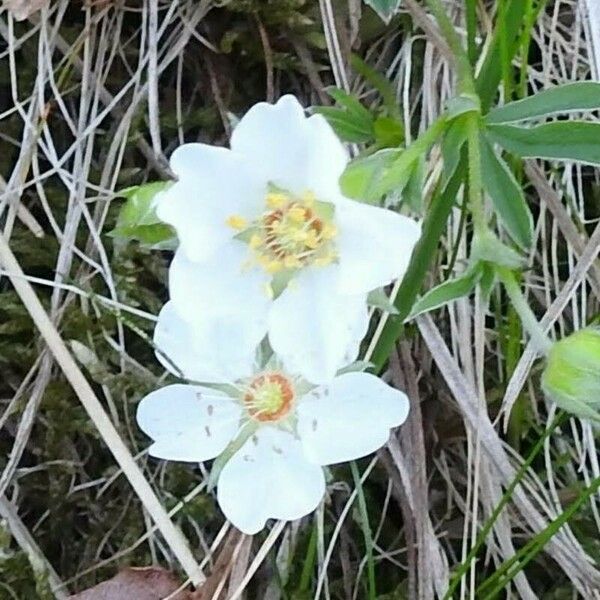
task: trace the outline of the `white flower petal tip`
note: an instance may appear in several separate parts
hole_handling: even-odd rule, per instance
[[[245,157],[266,180],[297,194],[310,190],[321,200],[332,202],[341,194],[338,181],[349,160],[346,150],[326,120],[320,114],[306,117],[299,101],[293,95],[284,95],[274,105],[262,102],[252,107],[242,118],[234,130],[231,139],[231,147],[234,152]]]
[[[240,427],[241,407],[220,392],[205,387],[176,384],[156,390],[142,399],[137,410],[137,421],[140,428],[155,441],[149,448],[149,453],[155,457],[174,461],[199,462],[211,459],[219,455],[236,435]]]
[[[264,527],[269,518],[289,521],[298,519],[312,512],[323,498],[325,490],[325,481],[322,467],[307,461],[304,456],[300,442],[289,433],[273,427],[263,427],[227,462],[222,471],[218,483],[217,496],[219,504],[226,517],[242,532],[251,535],[256,533]]]
[[[318,465],[334,464],[360,458],[375,451],[385,444],[392,428],[404,422],[408,414],[409,402],[405,394],[389,386],[373,375],[355,372],[336,377],[330,385],[318,388],[299,403],[297,410],[298,418],[297,430],[303,444],[305,456]]]
[[[413,219],[389,210],[348,200],[336,205],[336,217],[339,229],[338,246],[340,275],[339,286],[341,291],[348,294],[366,292],[390,283],[392,280],[402,278],[408,266],[413,250],[421,235],[421,225]]]

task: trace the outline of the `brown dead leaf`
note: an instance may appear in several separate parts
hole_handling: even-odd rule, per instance
[[[129,568],[122,571],[113,578],[94,587],[69,597],[69,600],[161,600],[173,593],[180,587],[181,583],[177,577],[164,569],[156,567],[147,567],[143,568]],[[171,600],[191,600],[192,597],[188,591],[183,591],[174,596]]]
[[[32,14],[38,11],[49,3],[49,0],[3,0],[3,4],[5,7],[18,22],[26,19]]]

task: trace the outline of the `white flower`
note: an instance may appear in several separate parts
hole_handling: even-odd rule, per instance
[[[274,105],[259,103],[240,120],[232,135],[231,150],[202,144],[187,144],[178,148],[171,157],[171,166],[179,180],[160,196],[156,205],[159,217],[176,228],[180,244],[169,273],[170,295],[179,313],[208,334],[206,328],[223,324],[229,333],[218,340],[226,354],[250,352],[268,332],[270,344],[288,368],[317,383],[331,378],[341,362],[355,360],[359,345],[346,357],[351,340],[362,339],[367,327],[366,293],[403,275],[421,230],[415,221],[396,213],[349,200],[341,195],[338,180],[349,160],[346,151],[322,115],[306,116],[294,96],[284,96]]]
[[[313,386],[302,377],[284,370],[278,360],[273,358],[250,373],[244,360],[233,361],[242,368],[241,374],[232,377],[229,384],[217,386],[182,384],[170,385],[151,393],[142,400],[138,408],[137,419],[141,429],[155,441],[149,448],[150,455],[163,459],[196,462],[213,459],[225,451],[230,455],[218,478],[217,499],[226,517],[243,532],[253,534],[263,528],[267,519],[295,520],[313,511],[324,496],[325,484],[322,466],[359,458],[376,450],[386,442],[391,428],[401,424],[407,416],[408,400],[403,393],[390,387],[372,374],[350,372],[336,376],[329,383]],[[198,373],[198,365],[205,362],[206,356],[195,352],[195,330],[178,317],[171,304],[167,304],[161,313],[155,339],[172,361],[162,358],[165,365],[187,378]],[[240,445],[235,452],[230,444],[235,441]]]

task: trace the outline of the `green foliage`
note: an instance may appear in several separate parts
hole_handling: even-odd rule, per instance
[[[350,94],[338,88],[330,88],[327,90],[340,107],[327,107],[323,106],[314,108],[314,112],[324,116],[340,138],[345,141],[355,143],[368,142],[374,138],[374,118],[370,112],[360,104],[361,103]]]
[[[472,293],[483,274],[483,265],[476,264],[467,269],[465,273],[458,277],[448,280],[426,292],[414,305],[411,312],[407,318],[409,320],[421,314],[431,311]]]
[[[520,127],[508,125],[488,125],[488,131],[491,139],[498,143],[506,150],[523,158],[537,158],[579,161],[590,165],[600,165],[600,123],[596,123],[577,121],[559,121],[531,127]]]
[[[509,103],[502,106],[493,108],[486,116],[486,123],[491,124],[498,124],[516,122],[541,117],[547,117],[559,113],[565,114],[571,112],[589,110],[595,110],[600,108],[600,83],[587,81],[561,85],[542,91],[518,101]]]
[[[343,192],[347,197],[373,204],[379,203],[383,195],[378,185],[381,180],[386,177],[389,171],[402,151],[398,149],[384,149],[369,155],[357,158],[350,163],[340,178],[340,184]],[[398,184],[397,189],[401,191],[408,182],[411,170],[407,169],[406,174],[406,179]]]
[[[396,308],[393,304],[383,288],[378,288],[373,290],[368,294],[367,301],[369,305],[377,308],[391,314],[397,314],[398,312]]]
[[[118,195],[127,199],[120,211],[115,229],[109,234],[113,237],[126,241],[135,240],[148,247],[159,249],[173,249],[176,245],[176,236],[174,230],[163,222],[157,217],[155,207],[157,196],[169,186],[170,182],[159,181],[136,186],[120,191]]]
[[[481,163],[484,187],[492,201],[498,215],[515,242],[524,248],[529,248],[532,242],[533,230],[533,219],[522,190],[508,166],[494,151],[492,144],[487,140],[486,135],[481,135]]]

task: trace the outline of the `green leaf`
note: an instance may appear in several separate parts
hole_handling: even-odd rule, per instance
[[[481,108],[479,98],[473,94],[462,94],[453,98],[452,98],[447,102],[446,113],[448,119],[453,119],[471,112],[480,112]]]
[[[483,236],[477,238],[473,242],[471,259],[487,262],[511,269],[516,269],[522,267],[524,261],[520,254],[500,241],[493,233],[488,232]]]
[[[425,161],[424,157],[419,157],[413,164],[412,171],[404,188],[402,191],[402,200],[407,203],[414,212],[421,213],[423,209],[423,193],[425,173]]]
[[[119,192],[118,196],[126,198],[126,202],[121,208],[115,228],[109,235],[114,238],[125,240],[136,240],[145,245],[161,248],[173,248],[176,244],[176,235],[172,227],[160,221],[156,215],[155,206],[155,200],[157,195],[172,184],[168,181],[159,181],[128,188]]]
[[[331,86],[326,89],[327,92],[336,102],[341,107],[345,109],[359,120],[366,124],[372,123],[373,118],[369,110],[361,104],[359,100],[356,97],[342,89],[334,86]]]
[[[357,372],[363,372],[373,367],[373,363],[369,361],[362,360],[358,360],[353,362],[345,367],[337,371],[336,376],[348,373]]]
[[[560,121],[527,128],[508,125],[489,125],[487,129],[491,138],[508,151],[524,158],[534,158],[572,160],[594,165],[600,165],[600,123],[576,121]]]
[[[340,138],[345,141],[353,143],[363,143],[372,140],[374,135],[372,124],[367,126],[352,114],[345,110],[334,107],[315,107],[314,112],[323,115]]]
[[[402,118],[396,100],[396,93],[394,87],[388,79],[381,73],[377,71],[356,54],[352,54],[350,60],[351,65],[354,71],[360,75],[374,88],[378,91],[381,96],[384,105],[390,115],[398,119]]]
[[[558,113],[566,113],[576,111],[600,109],[600,83],[587,81],[557,86],[518,101],[509,103],[491,110],[486,117],[486,121],[491,124],[515,122],[538,117],[543,117]]]
[[[391,19],[396,13],[399,7],[401,0],[364,0],[367,5],[371,6],[384,22],[387,24],[391,21]]]
[[[367,298],[367,302],[369,306],[373,306],[386,312],[393,315],[398,314],[398,311],[383,288],[378,288],[369,292]]]
[[[430,290],[415,303],[410,314],[406,319],[409,320],[419,315],[430,311],[463,297],[467,296],[472,292],[482,276],[482,266],[478,264],[473,267],[469,268],[464,274],[454,279],[448,280]]]
[[[374,128],[373,123],[374,119],[370,111],[366,108],[352,95],[339,88],[331,87],[326,90],[329,93],[339,106],[335,107],[327,107],[323,106],[314,108],[314,112],[321,114],[325,117],[336,132],[338,136],[347,141],[355,143],[361,143],[371,141],[374,136]]]
[[[497,156],[492,146],[485,135],[481,135],[481,163],[483,184],[493,203],[497,213],[513,240],[523,248],[529,248],[532,242],[533,232],[533,219],[522,190],[509,168],[503,160]]]
[[[347,167],[340,179],[340,184],[343,194],[348,197],[365,202],[375,204],[380,200],[383,194],[379,189],[378,183],[388,171],[390,167],[395,161],[402,151],[395,149],[385,149],[368,156],[363,157],[359,157],[351,162]],[[407,182],[410,175],[411,173],[407,173]]]
[[[374,122],[373,126],[376,142],[382,147],[396,147],[401,145],[404,141],[404,128],[402,123],[393,117],[379,116]]]
[[[464,118],[459,117],[453,121],[446,131],[442,140],[441,147],[443,159],[443,164],[444,182],[445,184],[454,173],[459,163],[462,148],[467,139],[467,130]]]

